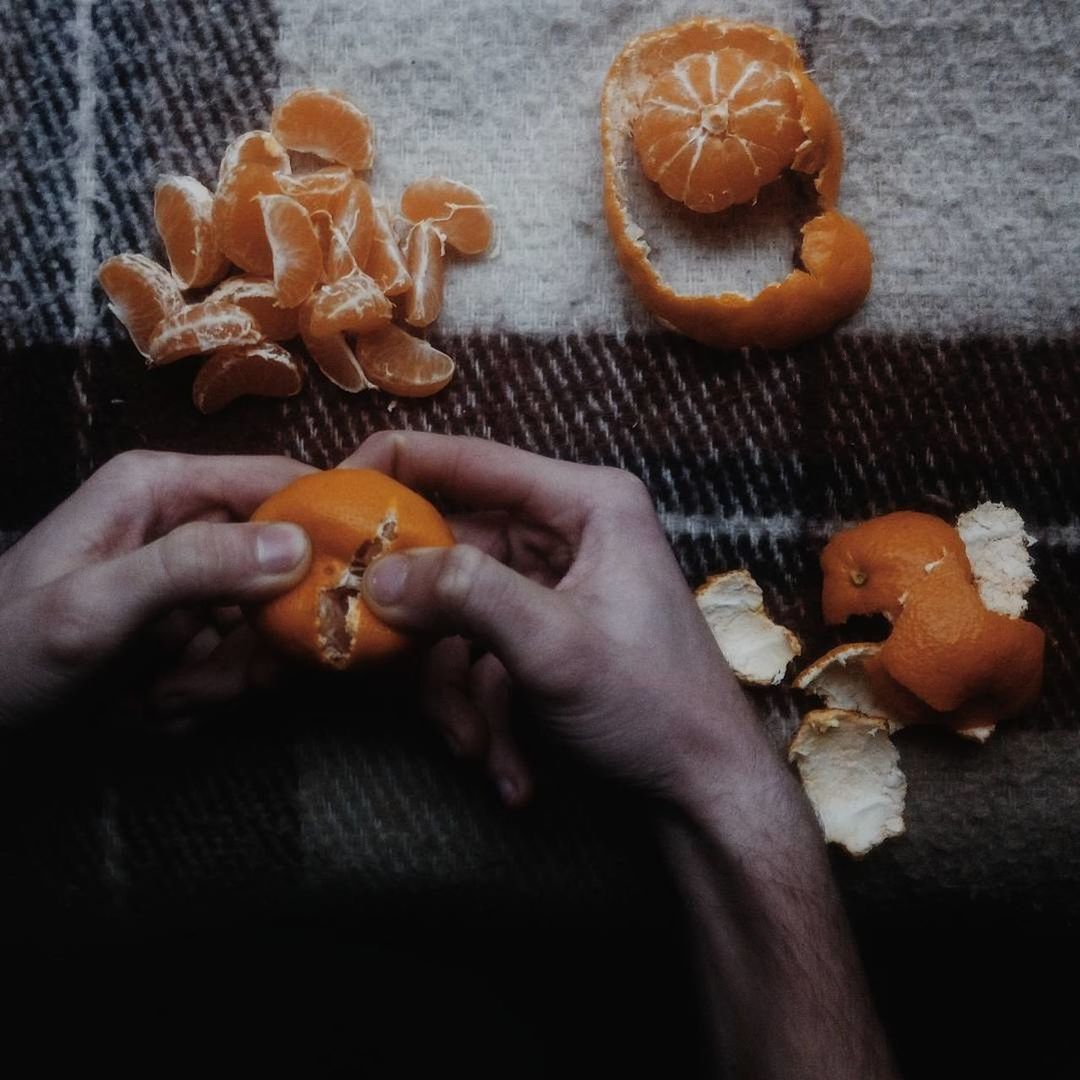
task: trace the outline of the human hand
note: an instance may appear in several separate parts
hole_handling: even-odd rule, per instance
[[[484,760],[508,804],[528,799],[533,781],[509,725],[510,684],[525,692],[534,717],[561,741],[603,771],[676,802],[707,798],[718,777],[752,784],[761,768],[782,769],[721,655],[676,562],[644,484],[625,471],[560,462],[481,440],[416,433],[379,433],[368,440],[342,465],[378,469],[423,492],[442,495],[467,510],[448,518],[459,546],[389,555],[373,563],[365,578],[365,598],[381,618],[397,627],[441,636],[426,660],[421,704],[462,754]]]
[[[22,723],[62,703],[74,693],[99,681],[128,711],[164,720],[189,716],[201,705],[229,700],[259,678],[261,660],[257,642],[235,605],[267,598],[290,587],[303,573],[309,557],[308,539],[296,526],[239,524],[270,494],[310,469],[286,458],[193,456],[136,451],[116,456],[0,558],[0,641],[4,642],[0,678],[0,727]]]

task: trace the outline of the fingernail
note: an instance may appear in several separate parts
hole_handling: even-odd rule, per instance
[[[283,573],[293,569],[307,556],[308,542],[305,532],[297,526],[284,523],[269,524],[260,529],[256,541],[256,557],[260,568],[266,573]]]
[[[517,795],[517,786],[513,779],[507,776],[501,776],[497,782],[498,789],[503,800],[508,805],[514,805]]]
[[[368,571],[364,579],[368,595],[377,603],[384,606],[391,606],[397,603],[403,596],[408,573],[408,561],[406,557],[398,555],[388,555],[376,561]]]

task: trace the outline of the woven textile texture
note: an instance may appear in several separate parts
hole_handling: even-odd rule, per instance
[[[918,731],[898,739],[909,780],[908,833],[861,864],[838,863],[851,904],[875,911],[986,900],[1066,910],[1079,885],[1080,641],[1076,617],[1080,571],[1080,382],[1077,280],[1077,9],[1071,3],[737,3],[728,13],[776,23],[797,36],[844,122],[849,154],[841,205],[866,226],[876,249],[876,286],[863,312],[834,334],[792,352],[710,351],[661,330],[635,304],[613,260],[598,207],[597,101],[606,66],[629,35],[688,13],[681,3],[462,0],[441,5],[239,0],[227,3],[29,0],[0,7],[4,73],[0,359],[0,450],[8,483],[0,511],[0,540],[8,544],[108,458],[128,448],[287,453],[319,466],[333,465],[376,429],[409,428],[488,437],[557,457],[627,467],[646,481],[691,584],[718,569],[746,565],[760,581],[775,616],[801,633],[811,656],[839,640],[820,623],[817,550],[840,525],[901,506],[954,514],[988,498],[1016,505],[1037,540],[1032,616],[1048,633],[1047,687],[1039,705],[981,749]],[[265,702],[185,746],[161,748],[99,732],[11,737],[0,760],[3,845],[17,868],[6,902],[84,919],[321,902],[451,909],[639,918],[671,901],[634,807],[550,763],[536,808],[508,818],[478,779],[460,770],[399,704],[320,688],[318,712],[302,692]],[[438,398],[416,402],[342,393],[317,375],[289,402],[246,401],[202,419],[190,405],[191,365],[148,373],[107,312],[92,275],[102,257],[129,249],[161,254],[151,223],[152,179],[167,170],[210,179],[230,137],[266,123],[272,102],[307,81],[345,88],[370,109],[379,135],[375,187],[390,195],[413,176],[442,171],[477,185],[495,204],[502,240],[495,260],[451,266],[446,316],[433,340],[459,360],[459,376]],[[744,213],[724,248],[698,244],[670,266],[689,280],[766,275],[791,255],[789,229]],[[792,731],[803,703],[777,690],[760,696],[763,719],[779,743]]]

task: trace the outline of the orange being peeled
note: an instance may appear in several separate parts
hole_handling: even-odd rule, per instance
[[[411,639],[378,620],[361,599],[362,580],[368,566],[380,555],[415,547],[448,547],[455,542],[449,527],[437,510],[419,495],[384,474],[371,470],[336,469],[304,476],[270,497],[252,514],[252,521],[292,522],[304,528],[312,544],[312,560],[307,574],[293,589],[261,606],[252,614],[256,627],[285,653],[320,666],[343,670],[389,658],[407,650]]]

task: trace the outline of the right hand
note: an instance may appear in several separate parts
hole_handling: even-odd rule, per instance
[[[717,647],[668,544],[645,485],[627,471],[560,462],[478,439],[396,431],[372,436],[342,465],[378,469],[423,492],[436,493],[472,511],[449,518],[459,545],[448,549],[417,549],[376,560],[365,577],[365,599],[383,620],[399,628],[441,636],[427,660],[423,697],[426,708],[461,754],[484,759],[507,804],[526,802],[533,781],[508,724],[511,681],[527,696],[531,714],[553,735],[599,769],[677,803],[710,798],[719,786],[753,784],[760,769],[783,770]]]

